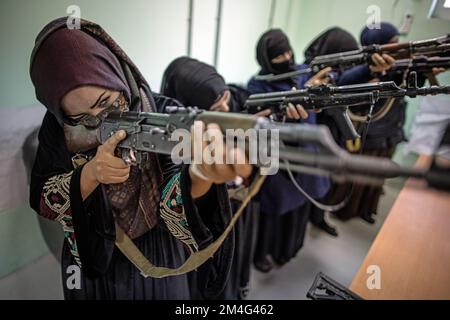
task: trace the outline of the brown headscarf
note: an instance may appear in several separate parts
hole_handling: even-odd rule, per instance
[[[113,90],[124,92],[128,101],[130,101],[130,93],[125,76],[118,60],[106,46],[81,30],[59,29],[48,36],[46,40],[41,45],[34,58],[31,71],[31,78],[35,87],[37,99],[62,123],[61,99],[70,91],[78,87],[91,85]]]
[[[38,100],[56,117],[59,123],[63,126],[61,103],[63,97],[70,91],[80,86],[91,85],[122,92],[130,103],[130,109],[136,111],[154,111],[156,108],[148,85],[137,68],[123,51],[101,27],[89,21],[81,20],[81,30],[68,30],[66,24],[67,18],[60,18],[49,23],[38,35],[31,59],[30,72]],[[135,167],[131,168],[130,178],[124,183],[106,186],[108,195],[116,222],[132,238],[136,238],[148,231],[156,225],[160,199],[159,186],[162,180],[162,175],[157,158],[154,154],[149,154],[149,160],[146,167],[141,169]]]

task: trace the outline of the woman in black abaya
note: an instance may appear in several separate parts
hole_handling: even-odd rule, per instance
[[[126,135],[120,130],[101,146],[93,145],[85,151],[74,150],[70,133],[74,128],[89,129],[99,125],[103,117],[114,110],[154,111],[168,105],[179,105],[176,101],[153,93],[135,65],[100,26],[82,19],[80,30],[68,30],[65,17],[50,22],[39,34],[32,54],[30,72],[38,100],[48,109],[39,134],[39,146],[32,174],[30,196],[31,207],[39,214],[62,224],[65,235],[62,259],[62,273],[65,299],[187,299],[191,298],[186,275],[161,278],[144,278],[136,267],[115,247],[116,225],[129,237],[143,254],[157,266],[173,268],[180,266],[190,254],[207,246],[222,233],[231,216],[225,184],[213,184],[212,180],[225,182],[234,179],[237,175],[248,176],[252,170],[249,165],[220,167],[215,165],[181,166],[174,166],[167,157],[149,154],[149,160],[143,168],[128,166],[115,152],[116,146]],[[205,276],[200,290],[204,296],[213,296],[222,291],[228,276],[233,250],[233,237],[229,237],[214,257],[204,264]],[[67,286],[68,268],[73,265],[81,267],[81,288],[72,289]]]
[[[224,79],[214,67],[194,59],[186,57],[180,57],[171,62],[164,73],[161,89],[163,95],[177,99],[185,106],[194,106],[204,110],[224,112],[240,112],[249,94],[245,89],[235,85],[227,85]],[[227,299],[244,299],[249,291],[250,271],[253,256],[253,246],[255,242],[258,210],[254,210],[259,204],[253,200],[236,224],[234,229],[235,245],[230,275],[223,293],[216,298]],[[191,288],[196,298],[203,298],[196,288],[198,277],[202,277],[202,270],[190,273]],[[234,213],[242,202],[231,197],[231,204]]]

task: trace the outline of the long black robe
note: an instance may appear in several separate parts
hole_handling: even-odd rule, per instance
[[[217,98],[223,94],[225,90],[230,90],[231,98],[229,102],[230,112],[242,112],[242,108],[249,95],[248,91],[238,85],[227,85],[222,77],[214,67],[192,58],[186,57],[181,57],[172,61],[165,70],[161,86],[162,93],[178,100],[186,106],[195,106],[201,109],[208,110],[213,105]],[[249,289],[250,274],[251,264],[253,260],[253,251],[257,226],[256,213],[254,208],[258,205],[254,202],[245,209],[242,217],[238,220],[233,229],[235,241],[235,247],[230,275],[223,292],[216,296],[205,296],[198,287],[204,280],[204,272],[203,267],[189,273],[188,279],[192,297],[197,300],[206,299],[243,299],[247,296]],[[240,201],[232,199],[233,212],[236,212],[240,205]]]
[[[230,273],[224,289],[221,293],[216,296],[204,296],[198,289],[198,283],[204,277],[202,269],[189,273],[189,280],[192,297],[197,300],[205,299],[242,300],[246,298],[250,289],[250,281],[251,267],[253,260],[255,249],[258,226],[259,212],[259,201],[252,199],[235,225],[234,230],[235,247],[232,262],[230,266]],[[230,108],[230,112],[242,112],[242,107],[249,95],[248,91],[238,85],[228,84],[228,89],[231,93]],[[231,199],[231,205],[233,213],[237,212],[241,204],[240,200]]]
[[[83,203],[80,190],[80,177],[82,166],[74,169],[71,160],[72,155],[66,148],[63,129],[53,115],[47,112],[39,133],[39,147],[32,173],[30,199],[30,205],[38,214],[43,214],[42,207],[44,185],[51,177],[72,172],[70,185],[62,186],[69,196],[64,201],[69,201],[71,216],[63,216],[73,227],[77,248],[81,262],[81,289],[69,289],[66,283],[71,273],[67,273],[67,267],[78,264],[69,247],[69,238],[66,236],[62,258],[62,273],[65,299],[190,299],[190,294],[186,275],[160,279],[144,278],[115,246],[115,227],[114,220],[104,186],[100,185]],[[216,185],[202,198],[193,200],[190,195],[190,180],[187,166],[179,167],[171,163],[169,158],[161,155],[159,159],[164,179],[161,190],[174,175],[180,173],[180,185],[183,205],[190,231],[201,250],[221,234],[231,218],[230,206],[225,185]],[[176,267],[182,264],[188,254],[187,248],[169,232],[164,223],[159,219],[157,226],[133,241],[148,259],[157,266]],[[234,245],[234,237],[230,235],[214,257],[202,266],[204,276],[200,284],[200,289],[205,296],[215,296],[223,290],[230,268]],[[167,105],[178,105],[175,101],[159,95],[153,94],[158,110]]]
[[[234,227],[235,246],[229,279],[222,294],[217,297],[223,299],[241,300],[245,299],[249,293],[250,287],[251,268],[255,251],[257,237],[259,214],[259,201],[256,199],[252,199],[245,209],[242,215]],[[232,84],[228,84],[228,88],[231,93],[231,99],[229,104],[230,108],[230,112],[242,112],[243,107],[249,95],[247,90],[238,85]],[[233,214],[239,209],[241,202],[235,199],[231,199],[231,203]]]

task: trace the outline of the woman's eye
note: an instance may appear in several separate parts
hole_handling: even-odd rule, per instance
[[[83,116],[74,117],[70,117],[71,120],[77,122],[79,122],[85,119],[86,117],[86,115],[81,115]]]
[[[76,117],[72,116],[69,116],[69,118],[71,118],[73,120],[77,121],[83,118],[85,115],[81,115],[79,116],[74,116]]]
[[[110,97],[107,97],[102,100],[101,101],[98,106],[104,108],[106,107],[107,103],[108,102]]]

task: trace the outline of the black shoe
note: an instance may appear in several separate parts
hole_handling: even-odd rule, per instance
[[[316,226],[327,233],[334,237],[336,237],[338,236],[338,232],[337,232],[336,228],[333,227],[329,225],[326,221],[322,221],[317,225]]]
[[[376,221],[375,219],[370,216],[371,217],[362,217],[363,221],[364,220],[370,224],[374,224]]]
[[[254,265],[257,270],[261,272],[266,273],[270,272],[274,267],[274,263],[269,259],[268,258],[264,258],[264,259],[257,261],[254,262]]]
[[[275,264],[279,267],[281,267],[288,263],[290,260],[291,259],[279,258],[274,258],[274,260]]]

